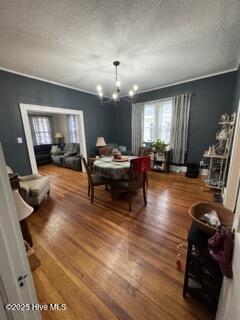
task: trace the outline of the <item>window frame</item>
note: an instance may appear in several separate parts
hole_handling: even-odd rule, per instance
[[[143,138],[144,142],[149,142],[147,141],[145,141],[145,107],[148,105],[153,105],[154,107],[154,134],[153,141],[149,141],[150,142],[154,142],[157,138],[161,138],[159,139],[163,140],[162,135],[162,126],[160,126],[160,122],[162,118],[163,114],[161,111],[163,103],[167,101],[173,101],[173,99],[171,98],[165,98],[167,99],[163,99],[154,101],[149,101],[144,103],[143,120]],[[171,132],[172,116],[172,109],[171,111],[171,117],[170,130]],[[170,143],[171,139],[171,136],[169,136],[169,141],[163,141],[166,143]]]
[[[31,131],[32,132],[33,144],[36,145],[53,144],[54,140],[53,136],[54,132],[53,127],[53,120],[51,115],[35,114],[29,114]],[[39,120],[43,118],[44,118],[48,120],[48,124],[49,130],[45,131],[47,130],[39,131],[41,130],[36,130],[36,126],[34,124],[35,119],[37,119],[38,125],[39,128],[40,126]],[[46,137],[47,133],[49,135],[49,139],[47,139],[44,141],[43,141]],[[43,134],[42,138],[41,135],[41,134]]]

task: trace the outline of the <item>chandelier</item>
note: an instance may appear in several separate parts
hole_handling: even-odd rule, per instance
[[[117,68],[119,67],[120,63],[119,61],[114,61],[113,64],[115,67],[115,88],[111,98],[104,97],[103,94],[102,86],[100,85],[97,86],[97,91],[100,98],[102,104],[111,102],[115,102],[117,104],[121,103],[119,102],[122,101],[132,103],[136,102],[137,98],[138,85],[137,87],[136,83],[130,91],[129,89],[129,95],[127,96],[120,96],[120,82],[118,78],[118,70]]]

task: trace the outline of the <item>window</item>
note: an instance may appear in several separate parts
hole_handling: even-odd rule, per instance
[[[50,116],[40,115],[29,115],[31,129],[32,133],[33,143],[35,145],[47,144],[51,144],[53,141],[53,130],[52,119]]]
[[[144,103],[144,115],[143,119],[144,125],[144,142],[152,142],[159,138],[165,142],[165,143],[169,143],[170,141],[171,122],[172,118],[172,99],[165,99],[167,100],[162,100],[154,102]]]
[[[76,115],[69,115],[67,116],[68,122],[68,126],[69,138],[69,142],[72,143],[79,143],[79,136],[78,123],[78,119]]]

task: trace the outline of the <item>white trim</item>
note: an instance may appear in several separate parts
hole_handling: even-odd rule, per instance
[[[84,120],[83,111],[72,109],[68,109],[62,108],[52,107],[37,105],[24,104],[20,103],[19,105],[22,118],[25,135],[29,156],[32,172],[34,174],[38,172],[34,151],[32,138],[30,126],[28,116],[28,112],[36,112],[60,114],[73,114],[78,116],[78,125],[80,129],[79,131],[80,151],[86,159],[87,157],[86,144],[85,133]],[[82,171],[85,172],[84,166],[82,166]]]
[[[219,75],[231,72],[237,71],[238,69],[238,67],[234,67],[236,68],[229,69],[222,71],[205,75],[203,76],[193,78],[186,80],[181,81],[173,83],[172,83],[158,87],[153,88],[145,90],[139,91],[138,92],[139,94],[147,92],[149,92],[165,88],[177,85],[186,83],[203,79]]]
[[[57,82],[49,80],[39,77],[34,76],[19,72],[9,69],[5,68],[0,66],[0,70],[15,74],[29,78],[45,82],[55,85],[63,87],[74,90],[79,91],[85,93],[91,94],[97,96],[99,95],[95,92],[90,91],[75,87],[74,87]]]
[[[230,163],[227,182],[226,188],[226,192],[224,194],[224,205],[228,208],[233,211],[235,209],[237,196],[238,192],[238,188],[240,175],[240,99],[239,101],[238,112],[237,114],[235,131],[232,150]]]
[[[186,166],[176,165],[170,165],[169,171],[170,170],[172,172],[181,173],[185,173],[187,172],[187,168]]]

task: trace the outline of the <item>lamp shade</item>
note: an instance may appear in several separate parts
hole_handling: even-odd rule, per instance
[[[13,193],[14,199],[17,213],[20,221],[28,217],[33,211],[33,207],[29,206],[23,199],[19,193],[19,191],[17,189],[13,191]]]
[[[63,135],[59,132],[58,131],[55,135],[55,138],[63,138]]]
[[[104,137],[97,137],[96,147],[97,145],[97,147],[101,147],[106,146],[106,141],[105,143]]]

